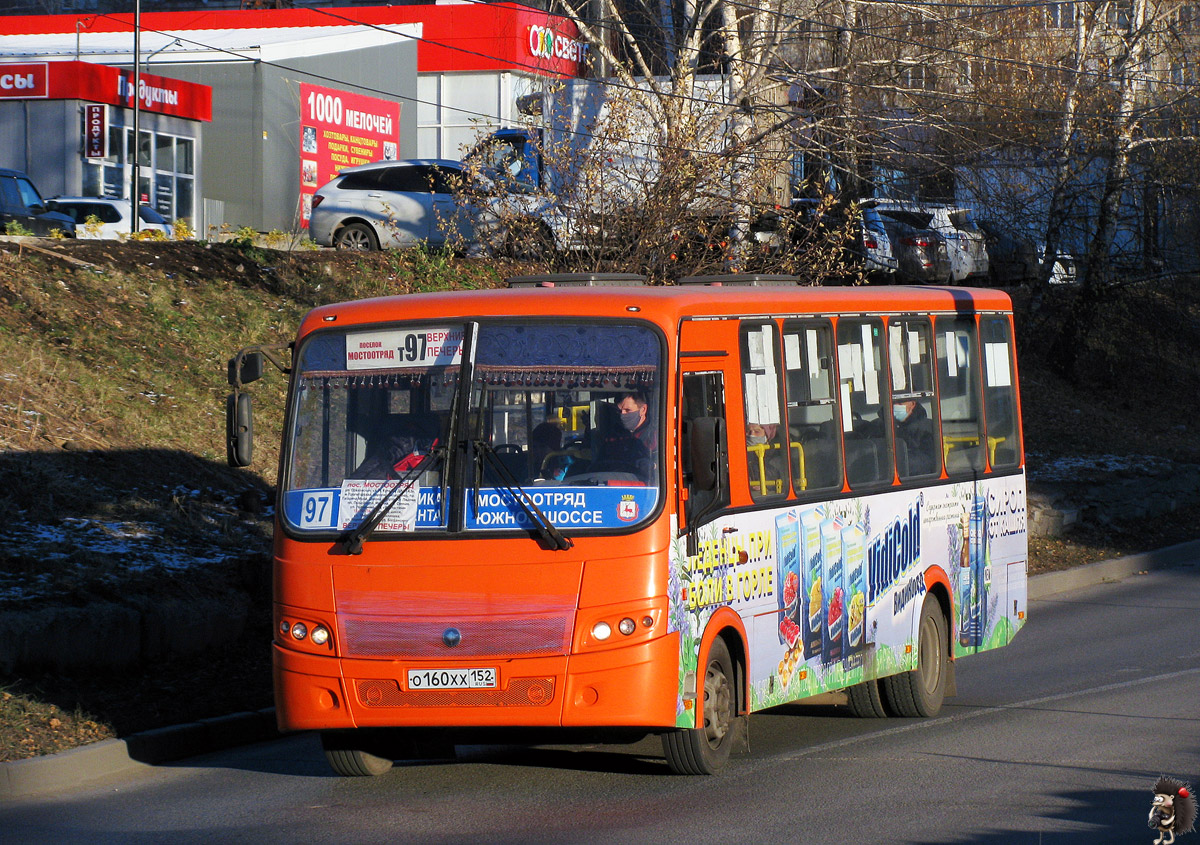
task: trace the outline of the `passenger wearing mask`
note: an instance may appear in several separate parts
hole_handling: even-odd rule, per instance
[[[895,420],[895,430],[897,438],[904,441],[907,451],[907,472],[902,475],[909,476],[931,474],[939,468],[935,427],[924,407],[914,398],[893,403],[893,413]]]
[[[648,400],[642,392],[631,392],[624,395],[616,407],[621,413],[621,425],[645,446],[651,455],[657,455],[658,444],[657,435],[657,429],[648,415]]]

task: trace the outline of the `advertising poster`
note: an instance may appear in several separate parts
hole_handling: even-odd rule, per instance
[[[343,169],[382,160],[396,160],[399,156],[400,104],[360,94],[300,83],[300,201],[302,226],[307,227],[311,212],[312,195],[335,176]]]
[[[699,644],[717,608],[730,608],[741,618],[747,636],[751,710],[758,710],[914,668],[918,614],[933,583],[948,594],[952,653],[961,656],[1005,645],[1025,622],[1027,534],[1023,476],[1018,475],[969,484],[954,484],[732,515],[700,527],[695,554],[688,555],[682,538],[672,546],[670,629],[680,634],[680,691],[677,706],[677,726],[692,727],[693,711],[686,706],[686,677],[697,670]]]

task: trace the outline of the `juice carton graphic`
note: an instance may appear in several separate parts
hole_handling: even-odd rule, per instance
[[[966,647],[978,647],[983,645],[987,629],[988,595],[990,591],[990,562],[988,532],[990,516],[987,500],[983,495],[975,495],[967,520],[967,534],[960,569],[960,579],[964,582],[960,589],[960,643]]]
[[[841,533],[843,525],[838,518],[829,518],[821,522],[820,531],[822,546],[821,584],[822,598],[822,664],[828,664],[840,660],[843,654],[846,637],[845,591]]]
[[[799,530],[801,554],[801,595],[800,626],[805,660],[820,656],[822,652],[823,608],[824,602],[822,590],[822,570],[823,548],[821,538],[821,523],[824,519],[825,510],[822,505],[801,512]]]
[[[866,626],[866,596],[864,562],[866,535],[858,523],[843,528],[841,534],[841,550],[845,589],[845,643],[842,654],[846,669],[853,669],[862,666]]]
[[[801,637],[800,619],[803,603],[800,599],[801,582],[800,569],[800,545],[799,520],[794,510],[776,516],[777,580],[780,609],[779,640],[790,649],[796,647]]]

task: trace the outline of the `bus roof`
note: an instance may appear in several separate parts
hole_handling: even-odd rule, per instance
[[[685,318],[755,315],[894,313],[962,313],[1011,311],[1011,299],[1002,291],[984,288],[907,286],[845,287],[803,287],[689,286],[628,286],[497,289],[399,295],[322,306],[310,311],[301,323],[300,336],[322,327],[420,320],[460,319],[512,316],[643,318],[670,326]]]

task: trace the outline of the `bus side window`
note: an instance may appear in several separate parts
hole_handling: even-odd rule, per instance
[[[683,437],[680,445],[685,481],[689,486],[685,513],[688,530],[694,530],[699,522],[718,511],[729,502],[728,455],[723,455],[717,462],[718,479],[714,489],[700,489],[690,484],[692,471],[688,438],[696,420],[707,419],[725,421],[725,405],[723,375],[720,371],[688,373],[683,374],[681,400],[681,426]]]
[[[747,323],[742,324],[741,344],[746,433],[744,449],[749,481],[749,490],[752,500],[757,501],[786,497],[789,493],[788,462],[785,452],[786,428],[782,423],[780,396],[780,378],[778,330],[774,323]],[[731,434],[731,443],[738,442]],[[731,452],[736,451],[731,444]]]
[[[984,357],[984,394],[989,464],[994,468],[1010,468],[1019,465],[1021,448],[1020,424],[1016,398],[1011,328],[1007,318],[995,316],[981,319],[981,328]]]
[[[933,375],[933,353],[929,320],[909,318],[890,321],[888,327],[888,344],[892,394],[892,412],[897,473],[900,480],[940,474],[943,461],[940,436],[935,418],[935,385]]]
[[[842,451],[838,426],[833,359],[833,341],[830,323],[826,320],[818,322],[787,322],[784,327],[784,355],[786,399],[788,423],[788,451],[794,490],[799,497],[813,492],[840,488],[842,484]]]
[[[984,470],[984,450],[978,370],[978,339],[974,320],[970,318],[939,318],[935,326],[939,406],[942,434],[943,455],[947,474],[951,477],[976,474]]]
[[[886,417],[891,415],[885,406],[887,395],[884,388],[883,331],[882,321],[877,318],[852,319],[842,318],[837,324],[837,337],[841,422],[844,438],[847,481],[852,488],[890,482],[893,476],[890,440],[891,427]]]

